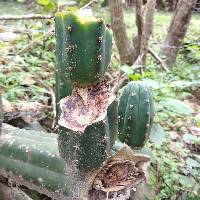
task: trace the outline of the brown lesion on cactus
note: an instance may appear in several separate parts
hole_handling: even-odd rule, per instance
[[[106,192],[116,192],[124,189],[131,188],[136,186],[146,179],[145,173],[144,172],[140,165],[140,162],[136,163],[132,161],[128,160],[115,160],[107,163],[107,165],[102,168],[100,172],[95,179],[93,186],[94,189],[99,190]]]
[[[87,87],[75,87],[72,92],[72,95],[64,98],[60,100],[60,105],[62,113],[61,114],[59,122],[58,120],[59,125],[60,125],[77,132],[83,133],[85,129],[87,126],[102,120],[106,117],[107,111],[108,106],[114,101],[115,97],[115,95],[111,92],[110,91],[109,85],[104,81],[102,82],[97,84],[93,86]]]
[[[96,175],[89,191],[89,200],[116,199],[128,199],[129,195],[131,189],[135,188],[144,181],[146,180],[146,170],[150,160],[148,156],[138,154],[134,154],[132,150],[125,144],[124,147],[117,151],[115,155],[107,160],[98,171]]]

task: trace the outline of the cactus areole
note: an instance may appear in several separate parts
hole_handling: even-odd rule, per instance
[[[154,113],[153,99],[149,88],[144,82],[140,81],[133,81],[128,84],[125,88],[120,98],[119,108],[119,138],[122,142],[126,142],[131,148],[140,148],[144,145],[147,140],[149,136],[152,125]]]

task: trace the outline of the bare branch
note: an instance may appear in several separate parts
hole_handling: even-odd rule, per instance
[[[134,49],[131,42],[128,37],[127,32],[126,26],[124,22],[124,17],[122,1],[120,0],[109,0],[109,5],[111,17],[111,24],[115,41],[117,47],[119,52],[120,58],[121,63],[132,64],[133,62],[133,57]]]
[[[153,28],[153,22],[154,12],[156,4],[156,0],[148,0],[146,6],[146,12],[144,28],[144,32],[143,37],[144,35],[143,42],[143,46],[142,50],[144,55],[142,62],[143,60],[143,64],[145,64],[146,59],[146,55],[148,51],[148,45]]]
[[[118,80],[116,85],[113,86],[112,91],[112,92],[116,94],[121,87],[122,87],[128,82],[128,78],[126,74],[124,73],[120,73]],[[140,64],[143,57],[143,55],[139,55],[135,62],[131,67],[133,70],[141,69],[143,67],[142,65],[138,65]]]
[[[46,15],[34,14],[31,14],[27,15],[16,15],[18,16],[12,15],[4,15],[0,16],[0,20],[27,20],[42,19],[51,19],[55,16],[53,15]]]
[[[116,85],[114,85],[113,89],[112,87],[112,92],[116,94],[120,88],[124,86],[128,81],[127,75],[124,74],[121,79],[120,79]]]
[[[150,48],[148,48],[148,53],[152,55],[161,65],[164,69],[165,71],[169,72],[169,70],[165,64],[159,56]]]
[[[78,10],[80,10],[85,9],[92,5],[93,3],[97,3],[99,1],[95,0],[92,0],[90,1],[85,5]]]

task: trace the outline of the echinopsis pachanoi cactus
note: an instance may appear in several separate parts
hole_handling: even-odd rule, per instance
[[[109,123],[111,116],[106,116],[107,107],[110,113],[114,111],[117,119],[117,112],[115,112],[117,104],[113,101],[115,97],[108,89],[107,84],[102,81],[111,58],[112,38],[110,32],[102,19],[98,19],[93,16],[83,16],[79,13],[70,13],[58,12],[55,17],[56,37],[56,56],[57,60],[56,73],[56,85],[57,117],[60,125],[58,129],[59,136],[58,139],[60,154],[67,163],[73,163],[81,171],[86,172],[99,167],[109,154],[117,133],[116,123]]]
[[[154,113],[154,108],[152,95],[148,86],[147,86],[145,82],[139,81],[132,81],[127,84],[124,89],[121,95],[119,102],[119,137],[120,141],[125,142],[132,148],[140,148],[144,145],[147,140],[149,136],[153,121]]]
[[[143,163],[148,162],[149,158],[145,156],[135,154],[127,145],[119,143],[115,144],[118,127],[118,122],[117,101],[113,99],[115,97],[109,90],[108,84],[102,80],[110,60],[111,46],[111,35],[109,31],[102,20],[91,17],[83,17],[79,14],[65,13],[57,13],[55,18],[56,26],[56,51],[57,63],[55,72],[56,80],[56,93],[57,119],[62,126],[58,127],[58,136],[53,139],[44,137],[43,133],[37,132],[25,131],[17,130],[13,132],[5,128],[3,136],[0,136],[0,170],[3,166],[5,172],[13,171],[18,176],[28,183],[28,187],[32,183],[54,193],[58,192],[66,196],[84,199],[90,195],[91,200],[102,199],[102,194],[106,199],[106,195],[109,191],[109,199],[121,193],[125,190],[135,186],[145,179],[145,174],[143,170]],[[51,145],[55,138],[58,142],[59,152],[64,161],[58,156],[57,143]],[[114,151],[110,151],[114,143]],[[138,109],[144,109],[139,106]],[[142,95],[142,98],[147,96]],[[109,177],[105,176],[107,173]]]
[[[0,175],[15,183],[19,186],[25,186],[31,189],[33,189],[54,199],[61,199],[65,196],[70,196],[70,190],[68,185],[66,185],[66,178],[70,184],[70,177],[66,177],[64,173],[64,168],[65,166],[63,160],[59,155],[58,147],[57,142],[57,135],[43,132],[39,132],[31,130],[26,130],[13,127],[9,125],[3,124],[2,131],[0,138]]]

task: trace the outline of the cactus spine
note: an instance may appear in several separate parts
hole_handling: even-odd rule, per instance
[[[139,81],[135,82],[130,82],[125,88],[120,98],[119,108],[119,138],[122,142],[126,142],[131,148],[138,148],[142,147],[145,143],[149,136],[152,125],[154,113],[153,99],[149,89],[147,85],[143,82]]]

